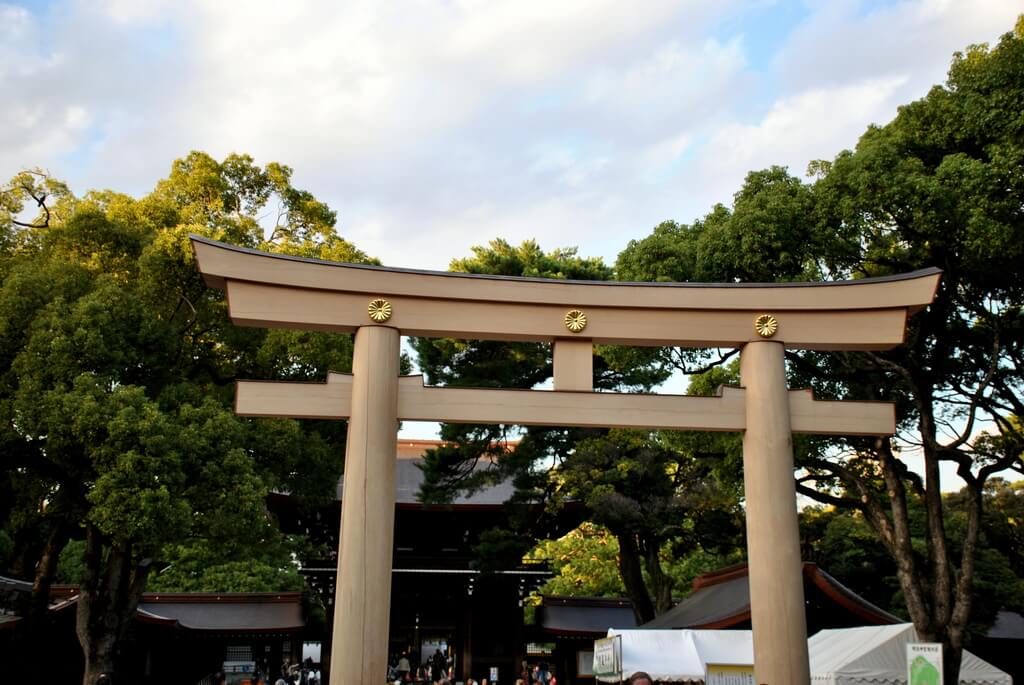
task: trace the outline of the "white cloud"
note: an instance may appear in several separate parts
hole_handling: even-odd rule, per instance
[[[907,82],[907,98],[921,97],[930,84],[943,82],[953,52],[973,43],[993,42],[1002,34],[1012,29],[1016,17],[1023,9],[1017,0],[972,0],[968,2],[949,0],[905,0],[864,11],[860,3],[852,0],[835,0],[825,4],[795,31],[778,57],[779,70],[789,87],[798,90],[825,85],[879,78],[887,74],[901,73],[914,75]]]
[[[0,91],[14,94],[0,113],[0,174],[39,164],[70,180],[78,191],[103,186],[144,194],[189,149],[204,149],[218,157],[234,150],[292,165],[296,181],[338,209],[344,235],[389,264],[438,268],[496,235],[514,241],[537,236],[546,248],[569,244],[609,257],[666,217],[688,221],[731,197],[748,170],[779,162],[801,172],[808,161],[850,147],[868,123],[886,121],[904,100],[920,95],[943,74],[953,51],[975,41],[991,39],[1012,25],[1013,3],[904,2],[866,12],[853,2],[815,4],[791,36],[778,35],[775,60],[752,64],[744,37],[721,30],[762,3],[652,0],[639,5],[603,0],[538,3],[508,0],[391,3],[371,0],[338,3],[220,2],[59,2],[42,15],[0,4]]]
[[[868,124],[891,117],[898,103],[893,96],[907,80],[905,75],[830,88],[815,89],[776,100],[760,120],[753,124],[729,123],[718,129],[683,176],[688,188],[703,188],[701,195],[714,196],[726,203],[742,183],[743,178],[748,171],[775,165],[787,166],[794,175],[802,175],[808,163],[815,159],[830,159],[839,151],[836,144],[852,146]]]

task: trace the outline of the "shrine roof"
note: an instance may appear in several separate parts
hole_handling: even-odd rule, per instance
[[[609,628],[635,628],[636,621],[631,602],[627,599],[614,598],[544,596],[537,613],[537,624],[547,633],[561,636],[580,637],[605,637]]]
[[[139,605],[138,618],[143,621],[167,625],[172,625],[191,630],[223,632],[293,632],[302,630],[305,626],[301,604],[301,592],[286,593],[146,593]]]
[[[708,629],[733,627],[750,621],[750,591],[747,564],[740,564],[715,571],[696,578],[693,583],[694,592],[670,610],[640,627],[653,629],[676,628]],[[898,623],[902,620],[861,597],[813,563],[805,562],[803,568],[805,588],[825,596],[830,603],[838,606],[868,624],[880,625]]]
[[[396,478],[396,505],[401,506],[427,506],[420,502],[418,495],[420,487],[424,481],[425,475],[420,467],[423,454],[427,449],[435,448],[444,444],[441,440],[399,439],[397,443]],[[490,486],[470,495],[460,494],[450,502],[440,506],[475,507],[473,506],[500,507],[513,496],[514,488],[510,480]],[[342,499],[344,487],[340,479],[337,488],[337,499]],[[481,460],[480,468],[487,468],[486,463]]]
[[[302,592],[254,592],[250,593],[144,593],[137,610],[136,619],[142,622],[171,628],[211,632],[260,633],[287,633],[301,631],[305,625],[302,609]],[[54,598],[64,598],[50,607],[51,611],[59,612],[76,605],[79,597],[77,586],[62,585],[53,587]]]
[[[988,638],[1021,640],[1024,639],[1024,616],[1014,611],[1003,610],[998,612],[994,623],[984,636]]]

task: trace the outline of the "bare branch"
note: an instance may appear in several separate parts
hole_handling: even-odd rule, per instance
[[[859,502],[851,498],[845,498],[832,495],[820,491],[815,488],[805,485],[802,481],[807,479],[798,479],[796,483],[796,491],[801,494],[820,503],[834,506],[838,508],[848,509],[853,508],[859,508]]]
[[[720,349],[718,350],[719,358],[695,369],[690,368],[681,358],[677,353],[677,349],[673,348],[670,357],[672,365],[680,371],[688,375],[698,375],[706,373],[716,367],[720,366],[739,353],[739,349],[735,348],[730,350],[723,355]]]
[[[49,226],[51,215],[50,211],[46,204],[47,193],[42,193],[41,195],[37,195],[32,187],[24,183],[19,186],[24,192],[36,202],[37,207],[43,211],[44,216],[42,222],[22,222],[12,218],[11,222],[15,225],[26,228],[48,228]]]
[[[959,438],[944,447],[948,450],[955,450],[966,443],[972,433],[978,407],[984,396],[984,392],[989,386],[999,366],[1000,353],[1001,347],[999,335],[995,334],[993,341],[989,366],[984,377],[979,383],[977,388],[971,396],[969,407],[967,411],[967,423]]]

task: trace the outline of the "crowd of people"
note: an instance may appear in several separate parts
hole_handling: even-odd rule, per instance
[[[451,661],[438,650],[414,670],[407,654],[402,654],[397,660],[393,660],[389,665],[387,682],[396,685],[407,683],[432,683],[432,685],[451,685],[454,681]],[[270,669],[258,667],[250,681],[253,685],[303,685],[321,685],[321,673],[309,659],[301,664],[292,664],[285,660],[279,671],[279,677],[272,681],[268,680],[265,674]],[[550,671],[547,663],[540,663],[530,668],[524,661],[521,672],[515,681],[515,685],[557,685],[557,679]],[[650,675],[643,671],[635,673],[626,681],[627,685],[655,685]],[[227,679],[221,671],[213,676],[213,682],[217,685],[223,685]],[[487,677],[478,681],[470,677],[465,685],[489,685]]]
[[[296,663],[290,663],[286,660],[282,665],[280,676],[272,685],[319,685],[322,681],[321,673],[319,669],[309,657],[305,661],[300,664]]]
[[[303,663],[292,663],[286,659],[279,668],[273,669],[267,665],[265,661],[257,661],[255,670],[248,679],[241,682],[251,685],[321,685],[322,681],[321,672],[311,659],[307,658]],[[227,680],[226,675],[222,672],[217,672],[212,679],[213,685],[224,685]]]
[[[453,660],[437,649],[434,654],[420,663],[414,664],[407,652],[389,660],[387,682],[394,685],[403,685],[407,683],[420,683],[434,685],[452,685],[455,681]],[[524,661],[520,672],[515,679],[516,685],[558,685],[557,677],[552,673],[547,663],[539,663],[531,667]],[[471,677],[466,680],[466,685],[489,685],[487,678],[475,679]]]
[[[454,673],[454,660],[437,649],[434,654],[420,663],[407,652],[389,659],[387,682],[392,685],[404,685],[408,683],[418,683],[436,685],[451,685],[455,682]],[[547,663],[541,662],[531,668],[525,660],[515,680],[515,685],[558,685],[558,679],[551,671]],[[655,685],[651,677],[647,672],[639,671],[632,674],[627,681],[627,685]],[[476,679],[469,677],[464,685],[489,685],[487,678]]]
[[[393,657],[389,662],[387,678],[387,683],[435,683],[433,684],[452,682],[453,661],[437,649],[434,654],[414,667],[410,660],[411,654],[407,653],[401,654],[396,661]]]

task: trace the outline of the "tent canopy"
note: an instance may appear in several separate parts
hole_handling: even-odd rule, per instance
[[[688,683],[703,683],[706,663],[748,665],[753,663],[752,633],[748,630],[660,630],[643,629],[629,630],[609,629],[608,636],[620,635],[622,640],[622,666],[624,678],[637,671],[646,671],[657,681]]]
[[[748,630],[694,630],[608,629],[608,636],[622,636],[622,671],[625,678],[637,671],[646,671],[657,681],[685,683],[703,683],[705,664],[753,664],[752,632]],[[812,685],[906,685],[906,644],[919,642],[913,624],[907,624],[822,630],[808,640]],[[959,683],[963,685],[1013,685],[1009,675],[965,650],[963,654]]]
[[[906,664],[906,644],[919,642],[912,623],[894,625],[822,630],[808,640],[811,675],[813,685],[854,685],[903,684],[907,683]],[[1013,685],[1010,676],[964,649],[959,682],[963,685]]]

